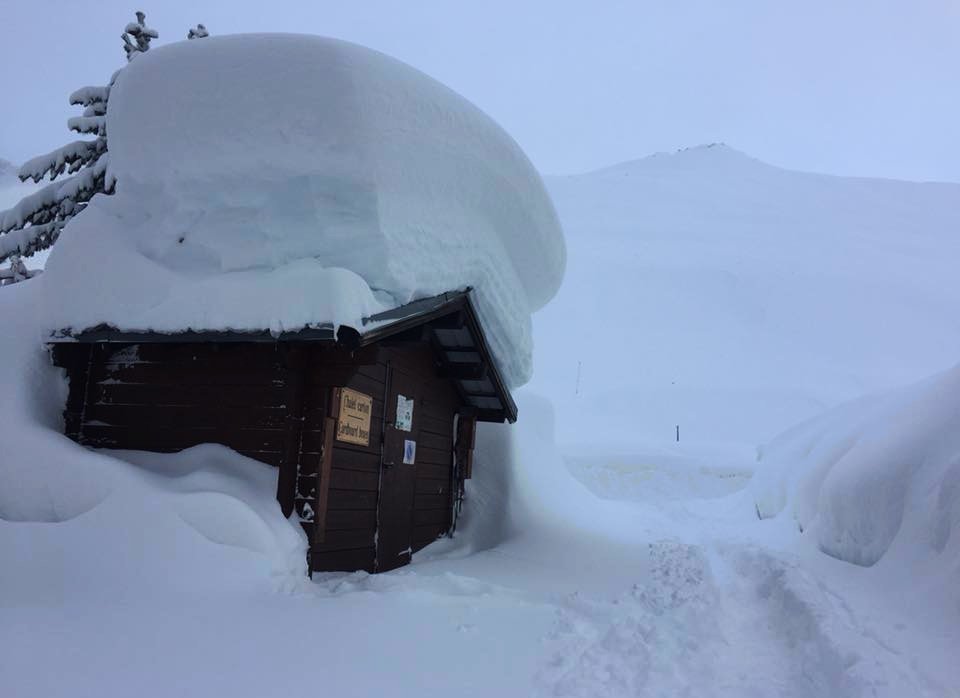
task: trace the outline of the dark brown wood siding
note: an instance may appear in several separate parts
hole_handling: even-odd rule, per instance
[[[415,488],[411,547],[414,553],[447,533],[451,525],[452,509],[453,461],[452,456],[454,416],[460,405],[460,398],[449,380],[439,377],[433,351],[427,344],[383,349],[383,359],[411,374],[416,378],[419,390],[416,399],[414,420],[417,427],[417,442],[415,470]]]
[[[454,415],[462,402],[450,380],[439,376],[434,353],[428,343],[412,342],[387,347],[373,346],[351,352],[322,342],[132,343],[57,344],[53,348],[54,363],[65,368],[71,386],[64,414],[66,435],[90,447],[172,452],[203,443],[220,443],[254,459],[279,468],[277,496],[285,515],[296,511],[310,540],[312,571],[378,569],[376,544],[379,516],[384,426],[392,369],[403,372],[415,400],[416,456],[410,519],[409,548],[415,552],[447,532],[451,526],[453,481],[452,460]],[[333,440],[330,430],[338,408],[336,389],[347,387],[371,396],[372,408],[369,445],[363,446]]]
[[[292,374],[284,365],[278,344],[241,344],[229,345],[201,344],[68,344],[55,347],[57,364],[66,367],[71,390],[65,413],[66,432],[80,443],[99,448],[117,448],[172,452],[204,443],[220,443],[254,459],[276,466],[281,465],[288,422],[288,405],[291,401]]]
[[[322,536],[317,536],[312,545],[311,566],[314,571],[356,570],[375,571],[377,516],[384,396],[386,377],[386,366],[376,353],[371,358],[375,363],[357,365],[352,375],[341,375],[335,387],[347,387],[370,396],[372,400],[372,408],[369,444],[365,446],[333,440],[327,505]],[[304,452],[313,448],[319,433],[313,431],[317,422],[323,415],[317,413],[305,422]],[[335,392],[328,390],[331,395],[329,416],[336,420],[338,405]]]

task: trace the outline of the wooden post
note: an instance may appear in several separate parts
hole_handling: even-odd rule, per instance
[[[333,452],[333,444],[336,427],[336,420],[328,416],[324,421],[323,447],[319,471],[317,510],[315,516],[314,543],[325,543],[326,521],[329,497],[329,484],[331,475]]]
[[[476,417],[461,415],[458,421],[458,431],[456,445],[456,453],[460,467],[460,474],[463,479],[470,479],[472,475],[473,450],[475,445]]]

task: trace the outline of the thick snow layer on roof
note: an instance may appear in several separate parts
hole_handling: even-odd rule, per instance
[[[565,268],[565,246],[555,212],[539,176],[515,142],[485,114],[440,83],[389,57],[349,43],[312,36],[260,34],[217,37],[163,46],[140,56],[122,71],[111,92],[107,126],[115,196],[98,198],[69,225],[47,265],[46,283],[50,328],[83,328],[105,323],[125,329],[293,329],[326,322],[356,324],[362,316],[432,294],[472,286],[491,347],[509,384],[525,383],[531,372],[530,314],[556,294]]]

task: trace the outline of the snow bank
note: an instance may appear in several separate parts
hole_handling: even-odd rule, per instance
[[[3,593],[24,603],[56,601],[67,595],[92,593],[103,599],[133,598],[151,588],[246,588],[272,578],[287,586],[305,578],[305,537],[297,523],[286,521],[275,498],[277,470],[216,445],[199,446],[176,454],[90,451],[63,437],[61,415],[67,392],[62,371],[52,366],[42,342],[37,311],[41,277],[0,290],[0,311],[6,331],[0,334],[0,384],[5,392],[0,408],[4,452],[0,464],[0,546],[4,561],[0,574]]]
[[[515,142],[486,115],[444,86],[404,64],[373,51],[340,41],[311,36],[262,34],[215,37],[163,46],[142,55],[123,70],[112,90],[108,118],[111,175],[118,181],[114,198],[99,197],[70,224],[47,265],[48,324],[79,329],[105,322],[126,329],[291,329],[332,321],[356,324],[362,315],[436,293],[472,286],[493,351],[510,385],[525,383],[531,372],[530,315],[557,292],[565,266],[564,242],[554,209],[539,176]]]
[[[932,573],[940,580],[960,574],[960,366],[917,385],[881,397],[867,398],[842,406],[785,433],[765,448],[752,486],[760,517],[792,516],[804,534],[814,537],[820,550],[834,557],[867,567],[893,558],[889,564],[909,568],[921,579],[917,565],[933,564]]]
[[[557,568],[557,574],[568,580],[612,562],[618,554],[635,555],[638,532],[655,518],[626,502],[600,500],[568,470],[556,443],[553,406],[548,399],[529,390],[520,390],[516,396],[518,407],[525,417],[517,424],[478,424],[473,477],[467,481],[464,506],[454,538],[439,540],[415,555],[414,561],[457,558],[492,550]],[[537,583],[548,585],[556,582],[544,579]]]

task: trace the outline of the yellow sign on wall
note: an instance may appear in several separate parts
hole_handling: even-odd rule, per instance
[[[372,411],[372,397],[351,389],[343,388],[340,395],[339,417],[337,423],[336,439],[340,441],[367,446],[369,445],[371,417]]]

